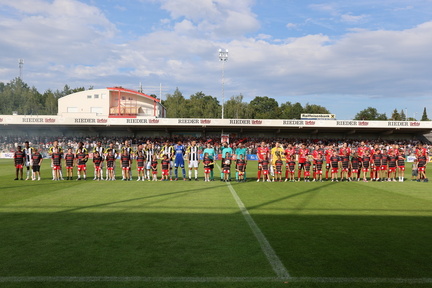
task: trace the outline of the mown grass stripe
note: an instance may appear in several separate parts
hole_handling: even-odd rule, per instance
[[[299,283],[370,283],[393,284],[427,284],[432,283],[432,278],[391,278],[357,277],[147,277],[133,276],[127,277],[105,276],[47,276],[12,276],[8,277],[0,277],[0,283],[12,283],[35,282],[79,282],[83,283],[98,282],[166,282],[205,283],[212,283],[225,282],[229,283],[244,282],[284,282],[288,283],[292,282]]]

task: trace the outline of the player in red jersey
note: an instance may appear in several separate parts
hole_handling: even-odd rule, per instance
[[[257,148],[258,164],[257,183],[260,180],[262,172],[262,162],[264,159],[268,159],[270,150],[269,149],[266,145],[267,144],[263,141],[259,147]]]
[[[301,170],[304,170],[304,165],[307,159],[308,154],[309,156],[309,151],[306,147],[305,144],[301,144],[301,148],[298,151],[298,173],[297,177],[299,182],[301,179]]]
[[[427,148],[423,147],[423,144],[421,143],[420,142],[417,146],[415,153],[417,155],[427,156],[428,152],[427,154]]]
[[[18,146],[17,148],[17,152],[16,150],[13,157],[14,159],[14,163],[16,170],[16,178],[13,180],[19,180],[17,179],[23,180],[23,168],[26,156],[21,146]]]
[[[331,163],[330,159],[333,155],[334,150],[333,146],[327,146],[329,147],[325,150],[324,157],[325,155],[326,169],[326,180],[328,180],[329,175],[329,171],[331,171]]]
[[[296,154],[296,150],[295,149],[292,145],[293,144],[288,144],[288,145],[284,152],[285,154],[286,159],[287,161],[292,158],[290,157]]]

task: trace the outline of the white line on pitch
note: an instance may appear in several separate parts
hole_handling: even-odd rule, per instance
[[[246,221],[249,225],[260,245],[262,250],[267,258],[271,266],[276,274],[278,278],[289,278],[290,276],[287,270],[262,232],[251,216],[243,203],[233,187],[232,187],[231,183],[227,182],[227,185],[231,193],[243,215]],[[221,170],[220,166],[218,165],[219,170]]]
[[[155,277],[127,276],[123,277],[109,276],[24,276],[12,276],[8,277],[0,277],[0,283],[46,282],[79,282],[83,283],[98,282],[170,282],[203,283],[211,283],[224,282],[228,283],[247,282],[281,282],[290,283],[294,282],[299,283],[373,283],[396,284],[427,284],[432,283],[432,278],[385,278],[363,277],[292,277],[284,278],[286,277]]]

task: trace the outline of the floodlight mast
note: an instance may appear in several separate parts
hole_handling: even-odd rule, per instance
[[[19,77],[22,81],[22,73],[23,69],[24,61],[23,59],[19,59],[19,64],[18,62],[19,66]]]
[[[222,113],[221,118],[224,119],[224,82],[224,69],[225,63],[228,59],[228,50],[226,49],[219,49],[219,59],[222,63]]]

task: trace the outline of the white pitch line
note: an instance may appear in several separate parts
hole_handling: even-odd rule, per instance
[[[223,282],[228,283],[251,282],[264,282],[268,283],[272,282],[299,283],[370,283],[393,284],[427,284],[432,283],[432,278],[391,278],[357,277],[286,277],[288,278],[282,277],[150,277],[132,276],[128,277],[104,276],[46,276],[12,276],[8,277],[0,277],[0,283],[13,283],[36,282],[79,282],[83,283],[98,282],[141,282],[145,283],[152,282],[168,282],[172,283],[176,282],[191,283],[214,283]]]
[[[287,270],[262,232],[258,226],[253,219],[238,195],[235,190],[229,182],[226,182],[228,187],[240,210],[246,221],[249,225],[260,245],[262,250],[267,258],[271,266],[276,274],[278,278],[291,278]],[[219,170],[221,170],[220,166],[217,164]]]

